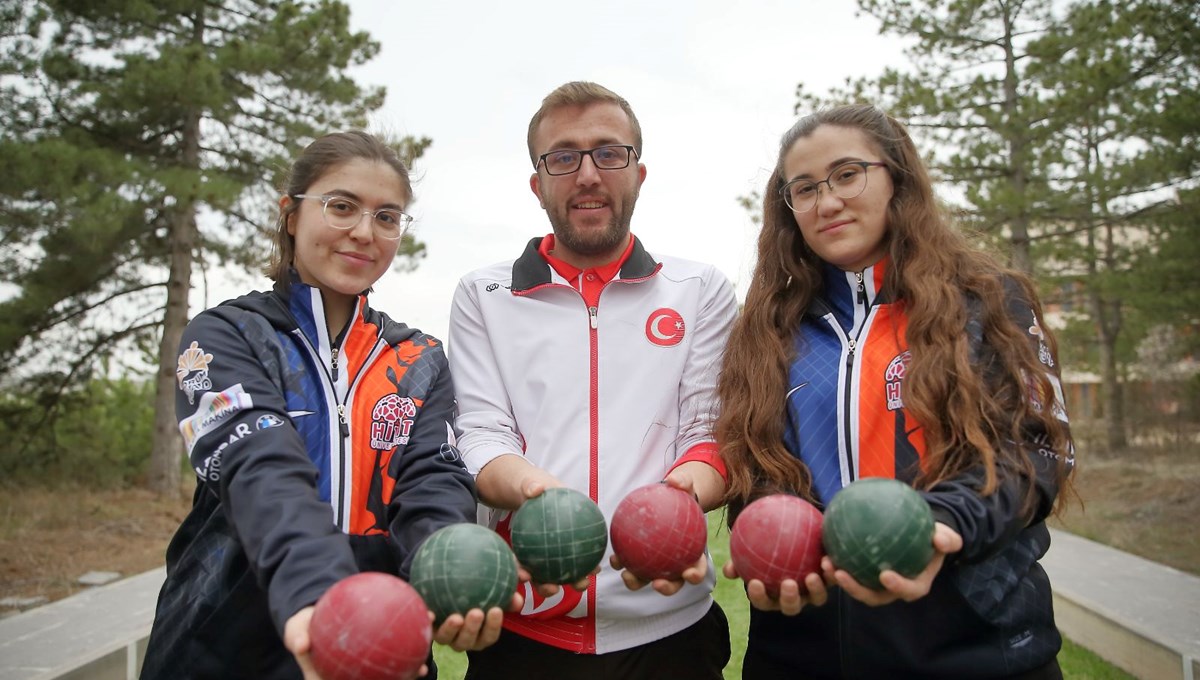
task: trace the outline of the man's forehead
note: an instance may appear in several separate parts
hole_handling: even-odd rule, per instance
[[[535,136],[536,147],[543,151],[559,148],[591,148],[598,145],[611,144],[631,144],[633,135],[632,125],[627,115],[617,104],[610,102],[596,102],[590,104],[561,106],[547,111],[539,123]]]

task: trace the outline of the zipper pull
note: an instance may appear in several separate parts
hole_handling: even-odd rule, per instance
[[[340,427],[343,438],[348,437],[350,433],[349,431],[348,422],[345,411],[345,406],[342,404],[338,404],[337,409]]]
[[[331,367],[333,380],[336,382],[338,369],[338,359],[339,351],[337,347],[333,347],[331,351],[332,351]]]
[[[856,349],[856,341],[852,338],[848,338],[847,342],[848,344],[848,359],[852,359],[855,353]]]
[[[590,326],[593,330],[598,328],[598,318],[597,320],[598,308],[595,306],[589,306],[588,311],[590,319]]]
[[[857,282],[857,301],[865,305],[867,301],[866,291],[865,290],[864,277],[862,272],[858,272],[855,274]]]

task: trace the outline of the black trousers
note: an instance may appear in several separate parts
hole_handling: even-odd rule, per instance
[[[502,633],[497,643],[480,652],[468,652],[469,668],[463,680],[533,680],[539,678],[553,678],[557,680],[665,680],[673,678],[685,678],[689,680],[720,680],[731,653],[728,622],[721,608],[714,602],[708,613],[692,626],[670,636],[632,648],[604,654],[578,654],[540,643],[508,631]]]
[[[807,680],[810,676],[805,675],[803,670],[774,663],[764,658],[752,654],[748,654],[743,660],[742,680]],[[1043,666],[1032,670],[1005,678],[1000,680],[1064,680],[1056,659]]]

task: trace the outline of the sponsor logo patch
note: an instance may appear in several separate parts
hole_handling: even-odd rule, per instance
[[[683,318],[677,311],[669,308],[660,308],[651,313],[646,322],[645,331],[647,339],[653,344],[664,347],[676,346],[683,340],[686,330]]]
[[[902,393],[902,386],[907,367],[911,360],[911,354],[908,350],[892,358],[884,372],[885,390],[887,409],[893,411],[903,408]]]
[[[185,394],[190,405],[195,405],[195,393],[207,391],[213,387],[209,375],[208,368],[214,357],[200,348],[197,341],[192,341],[188,348],[181,353],[177,360],[176,376],[179,387]]]
[[[256,419],[256,429],[261,430],[280,426],[284,424],[283,419],[273,414],[265,414]]]
[[[412,398],[389,394],[380,398],[371,410],[370,447],[377,450],[388,450],[408,443],[409,437],[418,408]]]
[[[229,416],[242,410],[253,408],[252,396],[238,383],[221,392],[208,392],[201,395],[197,409],[193,415],[179,422],[179,429],[190,454],[199,438],[211,431]]]
[[[225,441],[220,444],[213,453],[205,458],[199,467],[195,468],[196,474],[201,478],[214,483],[220,480],[221,464],[224,450],[231,444],[251,434],[252,430],[246,423],[240,423],[235,426],[234,430]]]
[[[1049,367],[1054,367],[1055,363],[1054,359],[1046,342],[1045,335],[1035,318],[1034,323],[1027,330],[1030,335],[1036,337],[1038,341],[1038,348],[1039,360],[1045,365]]]

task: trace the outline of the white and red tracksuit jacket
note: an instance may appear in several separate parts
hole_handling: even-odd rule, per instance
[[[660,481],[680,458],[716,459],[712,428],[717,414],[716,383],[728,331],[737,311],[732,285],[715,267],[676,258],[650,256],[636,238],[618,274],[604,286],[594,307],[537,252],[541,237],[531,240],[520,258],[474,271],[461,280],[453,300],[448,347],[458,406],[459,447],[469,470],[475,474],[498,455],[517,454],[595,500],[609,521],[618,503],[634,488]],[[543,643],[582,653],[605,653],[637,646],[683,630],[703,617],[711,605],[715,571],[710,564],[707,580],[666,598],[652,589],[629,591],[604,556],[601,571],[584,594],[565,587],[560,595],[545,601],[522,583],[526,602],[522,613],[506,615],[505,628]],[[490,512],[489,522],[505,534],[508,513]]]

